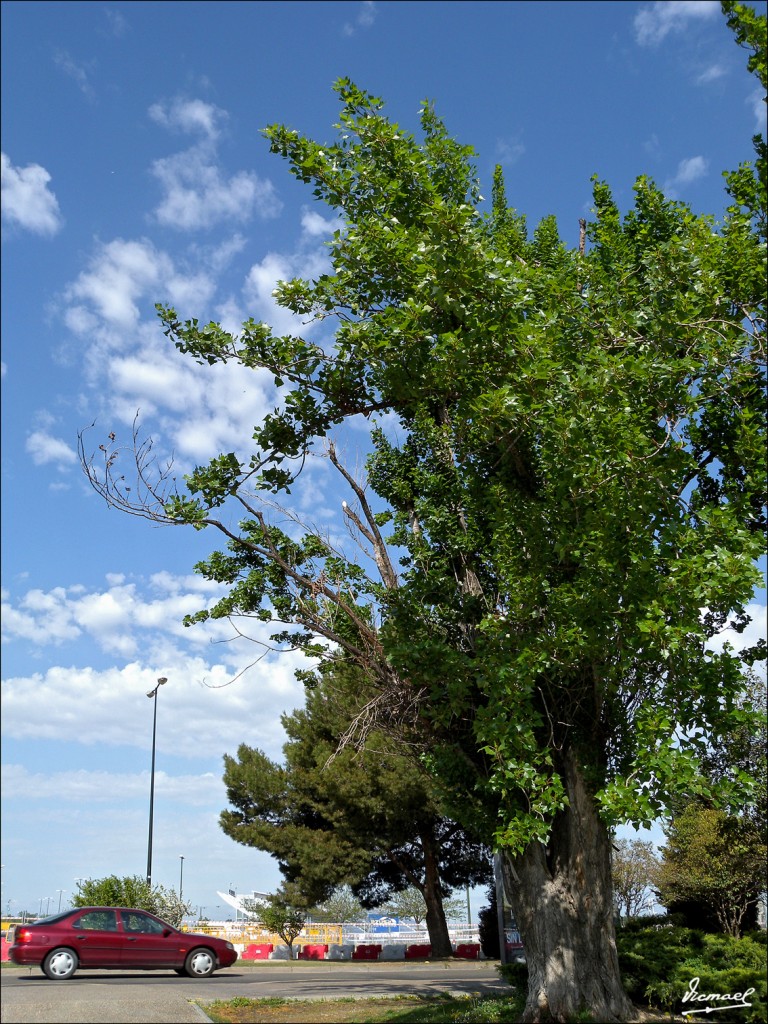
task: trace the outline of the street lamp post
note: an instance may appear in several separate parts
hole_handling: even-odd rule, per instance
[[[58,912],[62,911],[61,910],[62,894],[67,891],[63,889],[58,889],[57,891],[59,894],[58,908]]]
[[[157,702],[157,696],[160,686],[167,682],[167,678],[162,677],[157,680],[157,686],[147,693],[147,697],[154,700],[152,742],[149,817],[148,846],[146,880],[148,886],[151,886],[152,860],[153,816],[154,790],[155,764],[156,734]]]
[[[180,854],[180,875],[179,898],[180,903],[182,899],[183,883],[183,872],[184,856]]]

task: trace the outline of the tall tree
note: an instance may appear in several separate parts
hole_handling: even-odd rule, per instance
[[[382,733],[371,733],[363,750],[337,750],[340,736],[350,719],[346,706],[359,706],[358,687],[359,673],[346,673],[337,666],[330,666],[308,691],[306,708],[282,718],[289,739],[284,747],[285,765],[274,764],[261,752],[241,744],[236,758],[226,756],[224,779],[230,806],[220,817],[223,830],[236,841],[267,851],[277,858],[284,876],[305,896],[309,904],[325,901],[334,887],[347,882],[366,908],[375,908],[411,886],[420,893],[434,956],[449,956],[452,950],[443,901],[457,885],[484,883],[490,875],[490,851],[462,828],[441,814],[435,785],[423,767]]]
[[[732,200],[721,225],[666,197],[648,178],[637,179],[634,207],[622,217],[605,182],[594,182],[594,218],[571,250],[549,217],[528,237],[524,219],[507,206],[501,174],[495,178],[492,211],[484,216],[469,149],[452,141],[430,105],[423,106],[421,142],[385,118],[380,101],[343,79],[338,139],[322,145],[282,125],[265,130],[271,147],[343,220],[329,250],[334,271],[314,281],[285,281],[276,292],[283,306],[312,320],[336,319],[332,343],[278,336],[251,319],[237,335],[160,310],[166,332],[180,350],[204,362],[235,361],[272,370],[286,400],[255,429],[255,454],[243,463],[231,452],[192,473],[177,492],[169,477],[151,478],[152,450],[139,443],[136,454],[144,495],[138,502],[118,477],[110,443],[100,467],[82,453],[93,483],[112,504],[163,522],[215,527],[228,538],[230,554],[211,556],[198,571],[230,586],[228,597],[199,616],[251,615],[288,624],[278,636],[320,658],[339,648],[366,673],[373,695],[356,731],[390,730],[419,750],[442,787],[451,815],[492,836],[500,850],[530,969],[526,1020],[564,1020],[586,1008],[601,1021],[624,1020],[632,1013],[620,982],[613,927],[609,827],[621,821],[650,822],[661,813],[670,794],[707,790],[698,760],[703,748],[730,728],[742,676],[735,654],[710,650],[706,641],[731,621],[742,627],[753,591],[764,517],[765,162],[742,166],[726,180]],[[346,558],[313,530],[294,540],[269,520],[269,500],[290,490],[309,451],[352,417],[370,418],[387,412],[398,433],[374,429],[368,479],[384,510],[341,464],[332,443],[326,453],[354,496],[342,513],[371,551],[372,563]],[[232,501],[245,512],[238,529],[220,509]]]

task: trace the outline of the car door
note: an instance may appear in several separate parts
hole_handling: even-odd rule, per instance
[[[183,967],[184,954],[180,947],[179,934],[168,925],[149,914],[133,910],[122,910],[121,914],[123,937],[123,956],[122,963],[125,967],[144,968],[171,967],[178,968]]]
[[[71,920],[71,926],[73,933],[74,945],[81,967],[120,967],[122,963],[122,937],[118,930],[117,914],[115,910],[107,909],[91,909]]]

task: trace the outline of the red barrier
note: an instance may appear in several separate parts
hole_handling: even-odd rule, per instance
[[[381,944],[361,944],[355,946],[352,956],[352,960],[377,960],[382,949]]]
[[[240,954],[241,959],[268,959],[274,948],[273,943],[259,944],[252,944],[248,945],[244,952]]]
[[[425,959],[431,957],[431,944],[413,944],[406,947],[405,959]]]
[[[9,952],[11,944],[7,942],[5,938],[2,938],[2,944],[1,957],[0,957],[2,961],[9,961]]]
[[[303,960],[324,960],[329,948],[328,944],[305,944],[299,951],[298,959]]]
[[[480,943],[459,943],[456,947],[455,956],[458,958],[476,960],[479,958],[480,947]]]

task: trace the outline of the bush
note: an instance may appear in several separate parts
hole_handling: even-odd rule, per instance
[[[190,906],[182,901],[176,893],[161,886],[151,886],[139,875],[120,877],[113,875],[104,878],[84,880],[78,883],[78,891],[72,899],[72,907],[97,906],[113,906],[144,910],[154,914],[175,927],[179,927],[184,915],[189,912]]]
[[[728,1010],[723,1002],[695,1004],[702,1010],[708,1006],[718,1006],[717,1019],[720,1023],[766,1021],[766,966],[765,935],[758,933],[737,939],[727,935],[714,935],[686,928],[658,919],[649,926],[646,920],[628,925],[617,933],[619,960],[625,989],[634,1003],[660,1005],[671,1012],[683,1009],[682,997],[693,978],[699,978],[698,989],[700,993],[738,993],[754,987],[755,991],[749,998],[751,1008]]]

